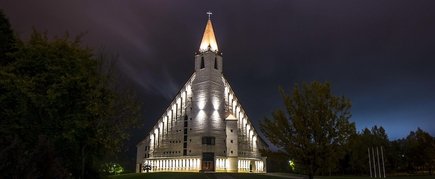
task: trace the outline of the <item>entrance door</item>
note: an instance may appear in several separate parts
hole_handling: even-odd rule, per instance
[[[202,157],[202,161],[201,170],[204,171],[213,171],[215,170],[214,163],[214,153],[208,152],[204,152],[206,153],[203,153]]]

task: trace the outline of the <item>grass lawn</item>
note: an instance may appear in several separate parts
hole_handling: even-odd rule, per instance
[[[171,172],[165,173],[161,172],[163,173],[149,173],[137,174],[138,173],[131,174],[126,174],[114,176],[110,176],[109,179],[152,179],[156,178],[161,179],[223,179],[227,178],[232,179],[270,179],[268,178],[275,179],[282,179],[279,177],[269,176],[262,174],[240,173],[175,173]]]
[[[435,179],[435,176],[388,176],[388,174],[386,179]],[[370,177],[366,176],[367,177],[361,176],[333,176],[329,177],[315,177],[315,179],[370,179]]]
[[[207,179],[207,177],[202,173],[140,173],[142,174],[137,173],[134,173],[130,174],[125,174],[113,176],[110,176],[109,179],[151,179],[155,178],[162,179],[173,179],[171,178],[178,179],[191,179],[189,178],[196,179]]]
[[[163,172],[161,173],[144,173],[140,174],[136,173],[126,174],[114,176],[109,176],[108,179],[156,179],[154,178],[161,179],[227,179],[225,178],[232,179],[277,179],[288,178],[286,177],[279,177],[262,174],[242,173],[185,173]],[[358,176],[335,176],[327,177],[319,176],[314,179],[370,179],[370,177]],[[387,179],[435,179],[435,176],[397,176],[391,177],[387,176]],[[298,178],[299,177],[289,174],[281,174],[281,176],[285,176]]]

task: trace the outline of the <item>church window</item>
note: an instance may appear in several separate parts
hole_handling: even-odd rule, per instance
[[[233,151],[231,151],[231,154],[233,154]]]
[[[215,137],[203,137],[202,140],[202,144],[205,145],[215,145]]]
[[[233,140],[230,140],[231,143],[233,143]]]
[[[233,132],[233,129],[231,129],[230,132]]]
[[[218,69],[217,60],[216,56],[214,62],[214,68],[217,69]]]
[[[201,69],[205,68],[204,61],[204,57],[201,57],[201,65],[200,69]]]

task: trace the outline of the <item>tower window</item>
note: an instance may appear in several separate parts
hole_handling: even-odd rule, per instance
[[[217,60],[216,56],[214,62],[214,68],[217,69],[218,69]]]
[[[203,137],[202,140],[202,144],[205,145],[215,145],[215,137]]]
[[[201,57],[201,64],[200,69],[201,69],[205,68],[204,61],[204,57]]]

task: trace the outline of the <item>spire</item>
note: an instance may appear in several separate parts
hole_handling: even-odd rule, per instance
[[[218,51],[218,49],[217,42],[215,37],[211,20],[211,18],[210,18],[212,13],[209,11],[208,13],[207,11],[208,19],[207,24],[205,29],[203,37],[201,42],[199,51],[202,52],[208,51],[209,50],[214,51]]]

